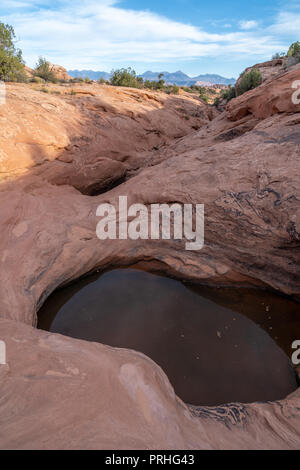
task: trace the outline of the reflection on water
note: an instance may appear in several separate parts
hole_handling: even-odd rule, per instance
[[[55,292],[46,302],[39,312],[39,328],[81,339],[99,342],[113,346],[132,349],[143,352],[161,366],[168,376],[178,396],[188,403],[198,405],[215,405],[232,402],[249,402],[282,399],[297,388],[296,378],[290,359],[292,353],[291,344],[296,339],[300,339],[300,319],[299,304],[289,299],[268,292],[251,289],[219,288],[202,287],[183,283],[176,280],[134,269],[116,269],[102,274],[95,274]]]

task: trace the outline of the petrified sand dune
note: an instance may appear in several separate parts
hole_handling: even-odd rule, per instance
[[[37,310],[46,297],[58,287],[96,269],[139,262],[175,276],[213,284],[257,285],[270,287],[295,296],[300,295],[299,248],[300,231],[299,182],[300,106],[292,103],[292,84],[298,72],[292,71],[264,83],[258,88],[231,102],[221,115],[190,95],[170,96],[158,93],[94,85],[78,87],[76,96],[68,94],[68,88],[59,87],[62,95],[44,94],[26,86],[8,85],[8,104],[0,108],[1,132],[1,205],[0,338],[7,342],[8,366],[0,366],[0,421],[0,447],[5,448],[264,448],[300,448],[300,390],[278,403],[243,405],[226,405],[216,408],[188,407],[177,398],[162,370],[144,355],[46,333],[35,329]],[[206,218],[205,248],[199,252],[185,252],[184,243],[171,241],[99,241],[96,237],[96,207],[103,202],[116,203],[120,195],[127,195],[130,203],[181,202],[204,203]]]

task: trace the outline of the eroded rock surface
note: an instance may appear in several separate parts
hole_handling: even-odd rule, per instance
[[[21,323],[0,319],[1,336],[7,343],[8,364],[0,367],[0,420],[0,448],[9,449],[189,449],[299,449],[299,405],[300,395],[299,391],[279,403],[222,406],[214,408],[200,407],[189,407],[176,397],[167,377],[155,363],[140,353],[77,340],[36,330]]]
[[[58,287],[91,271],[115,265],[126,265],[140,262],[175,276],[207,283],[267,286],[297,297],[300,293],[299,253],[300,231],[299,186],[300,106],[292,103],[292,81],[300,78],[298,72],[291,71],[232,101],[221,115],[195,98],[96,85],[77,87],[71,95],[69,87],[60,87],[47,94],[22,85],[9,85],[7,105],[0,107],[1,174],[0,199],[1,206],[0,337],[8,343],[8,366],[0,366],[0,413],[1,427],[0,448],[300,448],[300,396],[298,391],[280,403],[223,406],[219,409],[187,408],[175,395],[162,371],[150,360],[133,351],[123,351],[45,333],[34,329],[38,308],[48,295]],[[205,203],[205,248],[199,252],[186,252],[184,242],[115,240],[99,241],[96,237],[96,207],[103,202],[117,204],[119,195],[128,195],[128,203]]]

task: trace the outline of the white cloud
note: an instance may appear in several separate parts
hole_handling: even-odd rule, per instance
[[[254,29],[258,27],[258,22],[253,20],[249,20],[245,21],[241,21],[240,20],[239,25],[242,30],[249,30]]]
[[[271,33],[290,36],[295,34],[295,41],[300,39],[300,12],[293,12],[280,12],[275,22],[269,29]]]
[[[56,9],[52,6],[54,2],[32,0],[30,9],[18,11],[11,9],[2,20],[14,25],[16,33],[20,39],[19,47],[23,49],[24,57],[30,66],[34,65],[39,55],[46,56],[50,61],[61,64],[68,68],[93,68],[106,67],[108,70],[122,62],[157,62],[193,60],[201,57],[230,58],[242,58],[246,55],[265,58],[272,55],[275,51],[284,49],[282,42],[271,32],[251,32],[249,26],[238,32],[210,33],[192,25],[173,21],[165,17],[146,11],[137,11],[122,9],[116,0],[67,0],[55,1]],[[19,0],[23,5],[27,2]]]

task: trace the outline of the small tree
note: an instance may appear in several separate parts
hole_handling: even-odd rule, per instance
[[[112,71],[112,75],[110,81],[111,85],[116,86],[139,88],[140,87],[140,83],[139,82],[135,71],[129,67],[130,68],[124,69],[126,68],[114,70]]]
[[[41,78],[47,82],[53,82],[53,83],[57,82],[57,79],[53,70],[51,63],[44,58],[43,57],[39,57],[38,63],[36,64],[35,71],[35,76]]]
[[[279,52],[275,53],[272,57],[273,60],[277,59],[281,59],[285,57],[286,57],[286,53],[284,52]]]
[[[254,89],[262,83],[262,75],[259,69],[258,68],[254,68],[247,73],[244,72],[241,76],[240,82],[239,83],[237,87],[237,95],[239,96],[250,90]]]
[[[24,62],[22,58],[22,53],[20,49],[16,48],[15,44],[16,38],[14,30],[12,26],[5,24],[0,22],[0,80],[7,81],[26,81],[26,75],[24,67]]]
[[[300,42],[298,41],[291,45],[287,54],[288,57],[292,57],[299,56],[300,58]]]
[[[156,88],[156,89],[160,90],[164,89],[165,85],[165,80],[163,79],[164,75],[163,73],[160,73],[158,77],[158,82],[155,83],[157,83]]]

